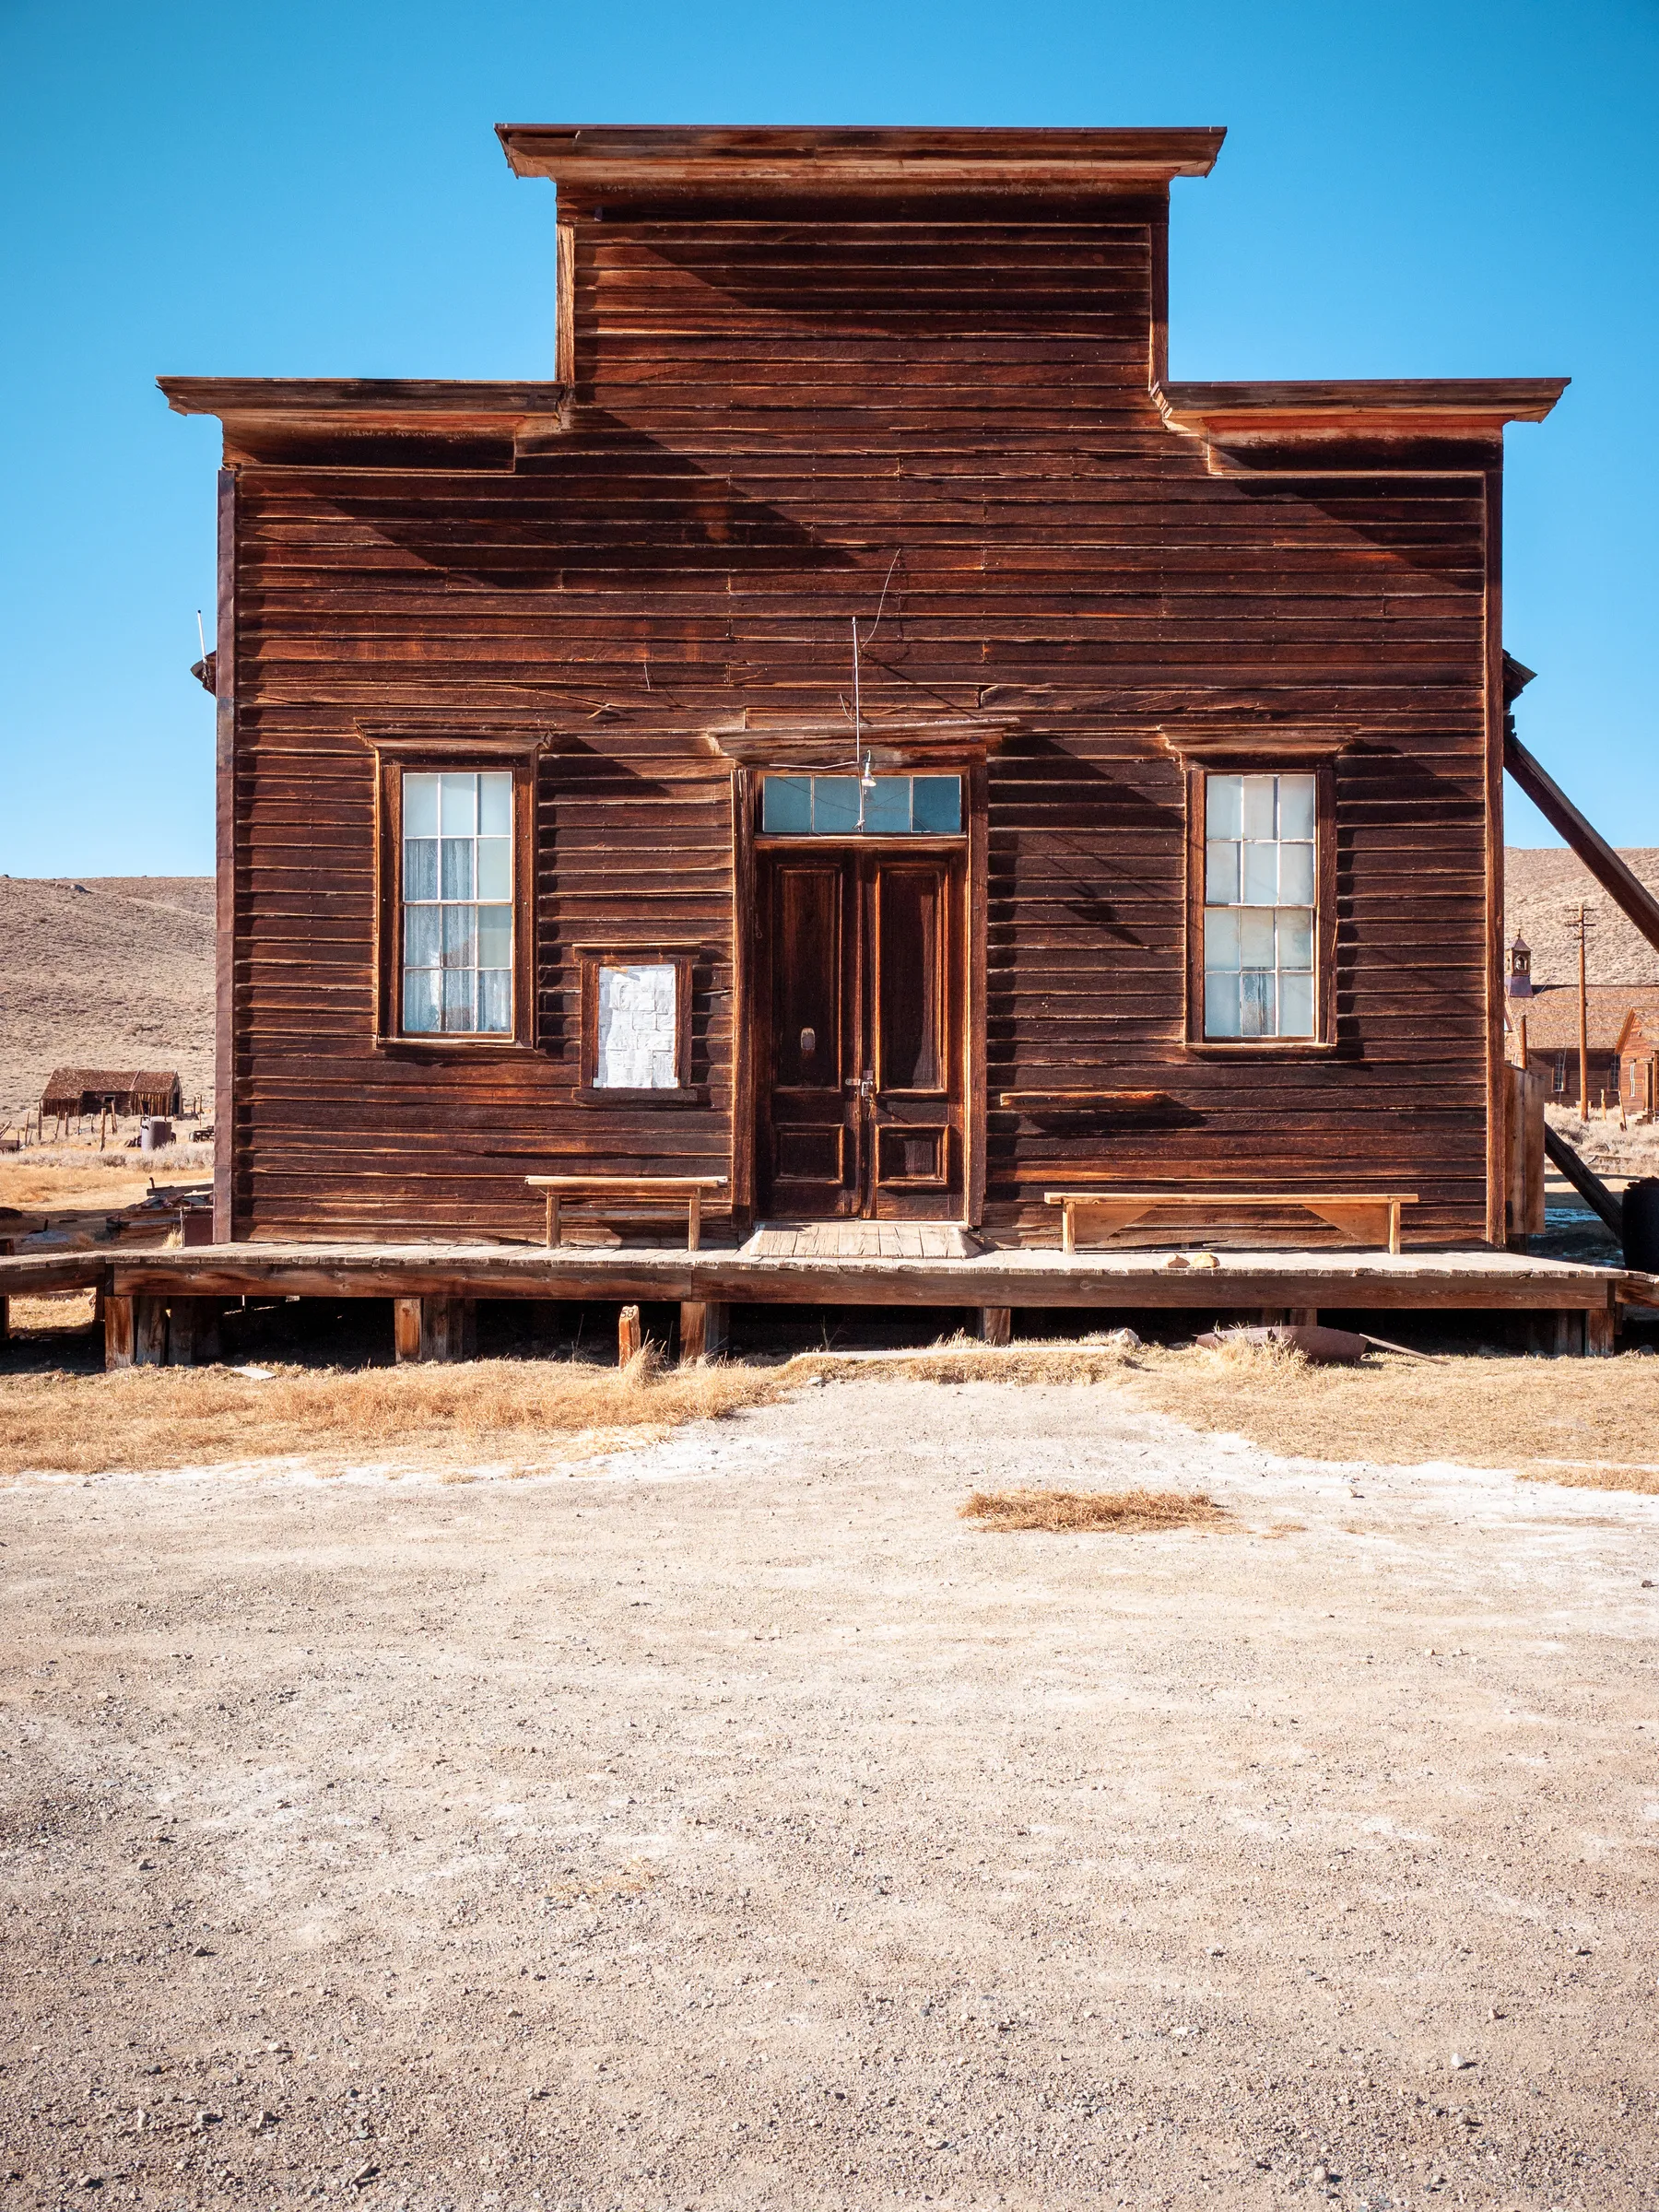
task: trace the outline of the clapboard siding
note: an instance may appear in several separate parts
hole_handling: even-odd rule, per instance
[[[987,1229],[1053,1239],[1041,1188],[1087,1166],[1141,1180],[1217,1177],[1419,1192],[1408,1240],[1478,1240],[1487,1227],[1488,449],[1428,448],[1405,473],[1366,453],[1228,473],[1162,416],[1149,387],[1164,205],[1128,197],[1008,212],[967,198],[868,205],[575,203],[574,388],[564,435],[512,465],[510,444],[421,466],[418,423],[379,466],[242,461],[236,488],[237,726],[233,1177],[238,1236],[535,1236],[539,1214],[522,1179],[562,1161],[619,1171],[726,1173],[732,1150],[734,858],[730,773],[696,733],[744,709],[830,714],[846,686],[848,622],[871,620],[892,555],[901,555],[862,679],[869,713],[992,711],[1014,728],[989,767]],[[446,720],[550,731],[537,782],[536,1050],[442,1056],[373,1048],[374,766],[359,721],[440,730]],[[1336,768],[1337,1051],[1230,1062],[1185,1045],[1184,782],[1158,730],[1195,712],[1347,721],[1360,734]],[[693,1070],[706,1106],[594,1108],[578,1102],[578,946],[696,944]],[[1169,1105],[1131,1114],[1003,1111],[998,1091],[1158,1089]]]

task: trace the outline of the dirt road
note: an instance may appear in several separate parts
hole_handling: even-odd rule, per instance
[[[6,1666],[1,2205],[268,2206],[328,2196],[406,2207],[887,2206],[1652,2206],[1656,2180],[1653,1900],[1659,1824],[1659,1499],[1519,1484],[1504,1474],[1298,1468],[1135,1411],[1105,1389],[841,1382],[574,1475],[465,1484],[253,1473],[14,1485],[0,1494]],[[1141,1536],[985,1534],[955,1515],[970,1488],[1030,1483],[1206,1488],[1239,1513],[1237,1532]]]

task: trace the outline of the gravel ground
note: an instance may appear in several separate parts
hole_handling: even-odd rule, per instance
[[[1659,1499],[1520,1485],[1500,1473],[1300,1466],[1129,1410],[1103,1390],[866,1381],[836,1385],[571,1476],[458,1484],[298,1468],[12,1486],[0,1494],[5,1679],[0,2205],[267,2206],[332,2196],[422,2212],[450,2207],[1278,2206],[1651,2206],[1655,2201],[1653,1900]],[[992,1535],[955,1516],[970,1487],[1205,1487],[1240,1515],[1233,1533]]]

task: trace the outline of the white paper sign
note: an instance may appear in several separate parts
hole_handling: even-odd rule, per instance
[[[594,1088],[677,1088],[677,973],[673,964],[600,968],[598,975],[597,1041]]]

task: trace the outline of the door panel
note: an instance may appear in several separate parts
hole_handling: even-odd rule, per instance
[[[938,866],[880,866],[876,871],[876,914],[877,937],[877,1073],[878,1091],[938,1088],[944,1057],[943,1019],[945,991],[940,959],[943,889],[949,872]]]
[[[773,1216],[953,1218],[962,1204],[964,915],[963,866],[957,855],[900,857],[867,848],[764,856],[759,880],[759,1013],[768,1047],[759,1107],[757,1159],[761,1208]]]
[[[817,1218],[857,1211],[857,1129],[848,1127],[859,1102],[845,1090],[853,1010],[849,863],[843,856],[829,853],[779,863],[770,870],[765,916],[770,940],[770,1091],[760,1134],[759,1158],[767,1211]]]

